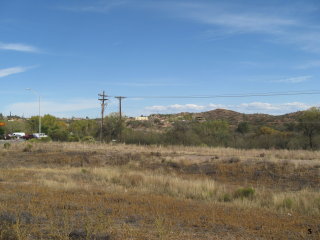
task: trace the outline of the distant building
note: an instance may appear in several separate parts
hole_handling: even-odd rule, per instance
[[[135,117],[135,120],[138,121],[147,121],[150,119],[146,116],[141,116],[139,117]]]
[[[195,121],[200,122],[204,122],[207,120],[202,116],[195,116],[194,119]]]

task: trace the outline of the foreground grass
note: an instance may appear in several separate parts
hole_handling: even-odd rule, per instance
[[[319,166],[319,152],[299,151],[288,151],[244,150],[207,148],[169,147],[84,144],[50,143],[29,145],[25,144],[12,145],[9,149],[1,149],[0,154],[0,239],[232,239],[255,239],[260,238],[289,239],[317,239],[320,235],[319,223],[320,219]]]

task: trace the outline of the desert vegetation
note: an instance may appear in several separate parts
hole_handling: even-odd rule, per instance
[[[186,113],[166,115],[155,115],[149,116],[149,120],[145,121],[139,121],[132,118],[125,117],[120,121],[117,113],[110,114],[104,121],[105,123],[102,133],[102,138],[103,142],[118,141],[129,144],[136,144],[151,145],[155,144],[162,145],[208,146],[211,147],[229,147],[243,149],[254,149],[258,148],[277,149],[320,149],[320,112],[319,108],[312,108],[308,110],[279,116],[275,116],[263,114],[243,114],[231,111],[221,109],[197,114]],[[59,119],[50,115],[46,115],[42,117],[42,129],[44,133],[48,134],[53,141],[76,142],[93,142],[100,139],[100,119]],[[36,116],[29,119],[20,119],[16,121],[6,121],[6,126],[0,128],[0,137],[5,135],[5,133],[20,132],[34,133],[38,131],[38,123],[39,119]]]
[[[320,152],[303,150],[280,150],[254,149],[248,150],[232,148],[214,147],[143,145],[55,142],[43,143],[26,142],[6,144],[0,147],[0,239],[165,239],[318,239],[320,235]]]

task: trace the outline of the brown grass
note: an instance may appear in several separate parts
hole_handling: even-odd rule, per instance
[[[87,239],[155,239],[268,239],[272,238],[277,239],[317,239],[320,235],[320,204],[319,179],[320,154],[316,151],[295,151],[243,150],[216,148],[142,146],[70,143],[56,143],[34,144],[29,151],[24,151],[26,146],[22,143],[0,151],[0,239],[69,239],[70,233],[85,234]],[[254,192],[250,197],[240,194],[250,186]],[[310,228],[313,234],[308,234]]]

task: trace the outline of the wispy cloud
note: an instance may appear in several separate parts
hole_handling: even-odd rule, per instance
[[[90,4],[85,5],[81,4],[61,7],[65,10],[80,12],[96,12],[105,13],[115,8],[124,7],[140,9],[150,11],[160,11],[171,17],[192,21],[201,24],[207,25],[209,29],[205,30],[204,34],[208,40],[219,40],[228,37],[241,34],[250,34],[254,33],[261,34],[266,34],[270,36],[270,41],[277,42],[284,44],[293,44],[306,51],[313,52],[320,52],[320,35],[318,26],[310,24],[306,19],[312,14],[316,14],[317,8],[304,4],[300,6],[285,5],[281,7],[271,7],[268,3],[248,8],[248,6],[236,1],[231,1],[227,3],[208,1],[190,1],[186,0],[182,1],[150,1],[142,0],[138,1],[122,0],[101,0],[99,1],[90,1]]]
[[[0,49],[3,50],[9,50],[23,52],[39,53],[40,51],[39,49],[33,46],[19,43],[6,43],[0,42]]]
[[[172,83],[162,82],[111,82],[113,83],[108,83],[108,85],[124,86],[133,87],[156,87],[179,86],[189,86],[192,84],[182,83],[176,83],[170,82]]]
[[[300,49],[311,52],[320,52],[320,35],[318,26],[310,24],[307,20],[311,14],[317,14],[315,8],[310,9],[306,4],[299,7],[294,8],[290,6],[284,6],[275,8],[270,6],[266,7],[267,4],[257,5],[249,8],[245,5],[236,1],[232,1],[227,3],[202,1],[193,2],[187,1],[162,1],[155,4],[149,4],[149,7],[159,11],[163,11],[173,17],[189,20],[206,25],[210,28],[203,32],[207,40],[219,40],[236,35],[243,34],[265,34],[270,37],[268,41],[284,44],[292,44],[300,47]]]
[[[299,25],[296,19],[280,15],[276,15],[270,11],[261,11],[255,8],[254,11],[249,11],[248,8],[238,5],[234,5],[219,3],[211,3],[200,1],[193,3],[185,1],[181,2],[174,1],[170,2],[166,1],[161,2],[153,5],[148,6],[165,11],[174,16],[192,20],[204,24],[218,26],[225,28],[224,31],[229,34],[234,33],[262,32],[273,33],[279,32],[285,27],[290,27]]]
[[[320,66],[320,60],[314,60],[316,61],[311,61],[304,64],[302,64],[298,66],[297,65],[297,69],[306,69],[315,68],[319,68]]]
[[[270,82],[281,83],[299,83],[307,81],[311,79],[313,77],[311,76],[297,76],[299,77],[294,77],[286,78],[275,80],[270,81]]]
[[[230,104],[209,104],[205,105],[191,104],[183,104],[161,105],[149,106],[145,108],[149,113],[177,113],[187,111],[193,112],[197,112],[213,110],[218,108],[222,108],[236,111],[244,113],[259,113],[278,114],[282,114],[296,111],[305,110],[313,106],[311,105],[299,102],[279,103],[255,102],[250,103]],[[319,107],[319,104],[315,105]]]
[[[107,1],[91,1],[90,4],[85,5],[77,4],[79,5],[65,6],[61,7],[61,9],[69,11],[80,12],[91,12],[104,13],[108,12],[113,9],[116,8],[120,7],[124,5],[129,2],[126,0],[111,0]]]
[[[10,68],[0,69],[0,78],[15,74],[24,72],[28,70],[33,67],[14,67]]]

